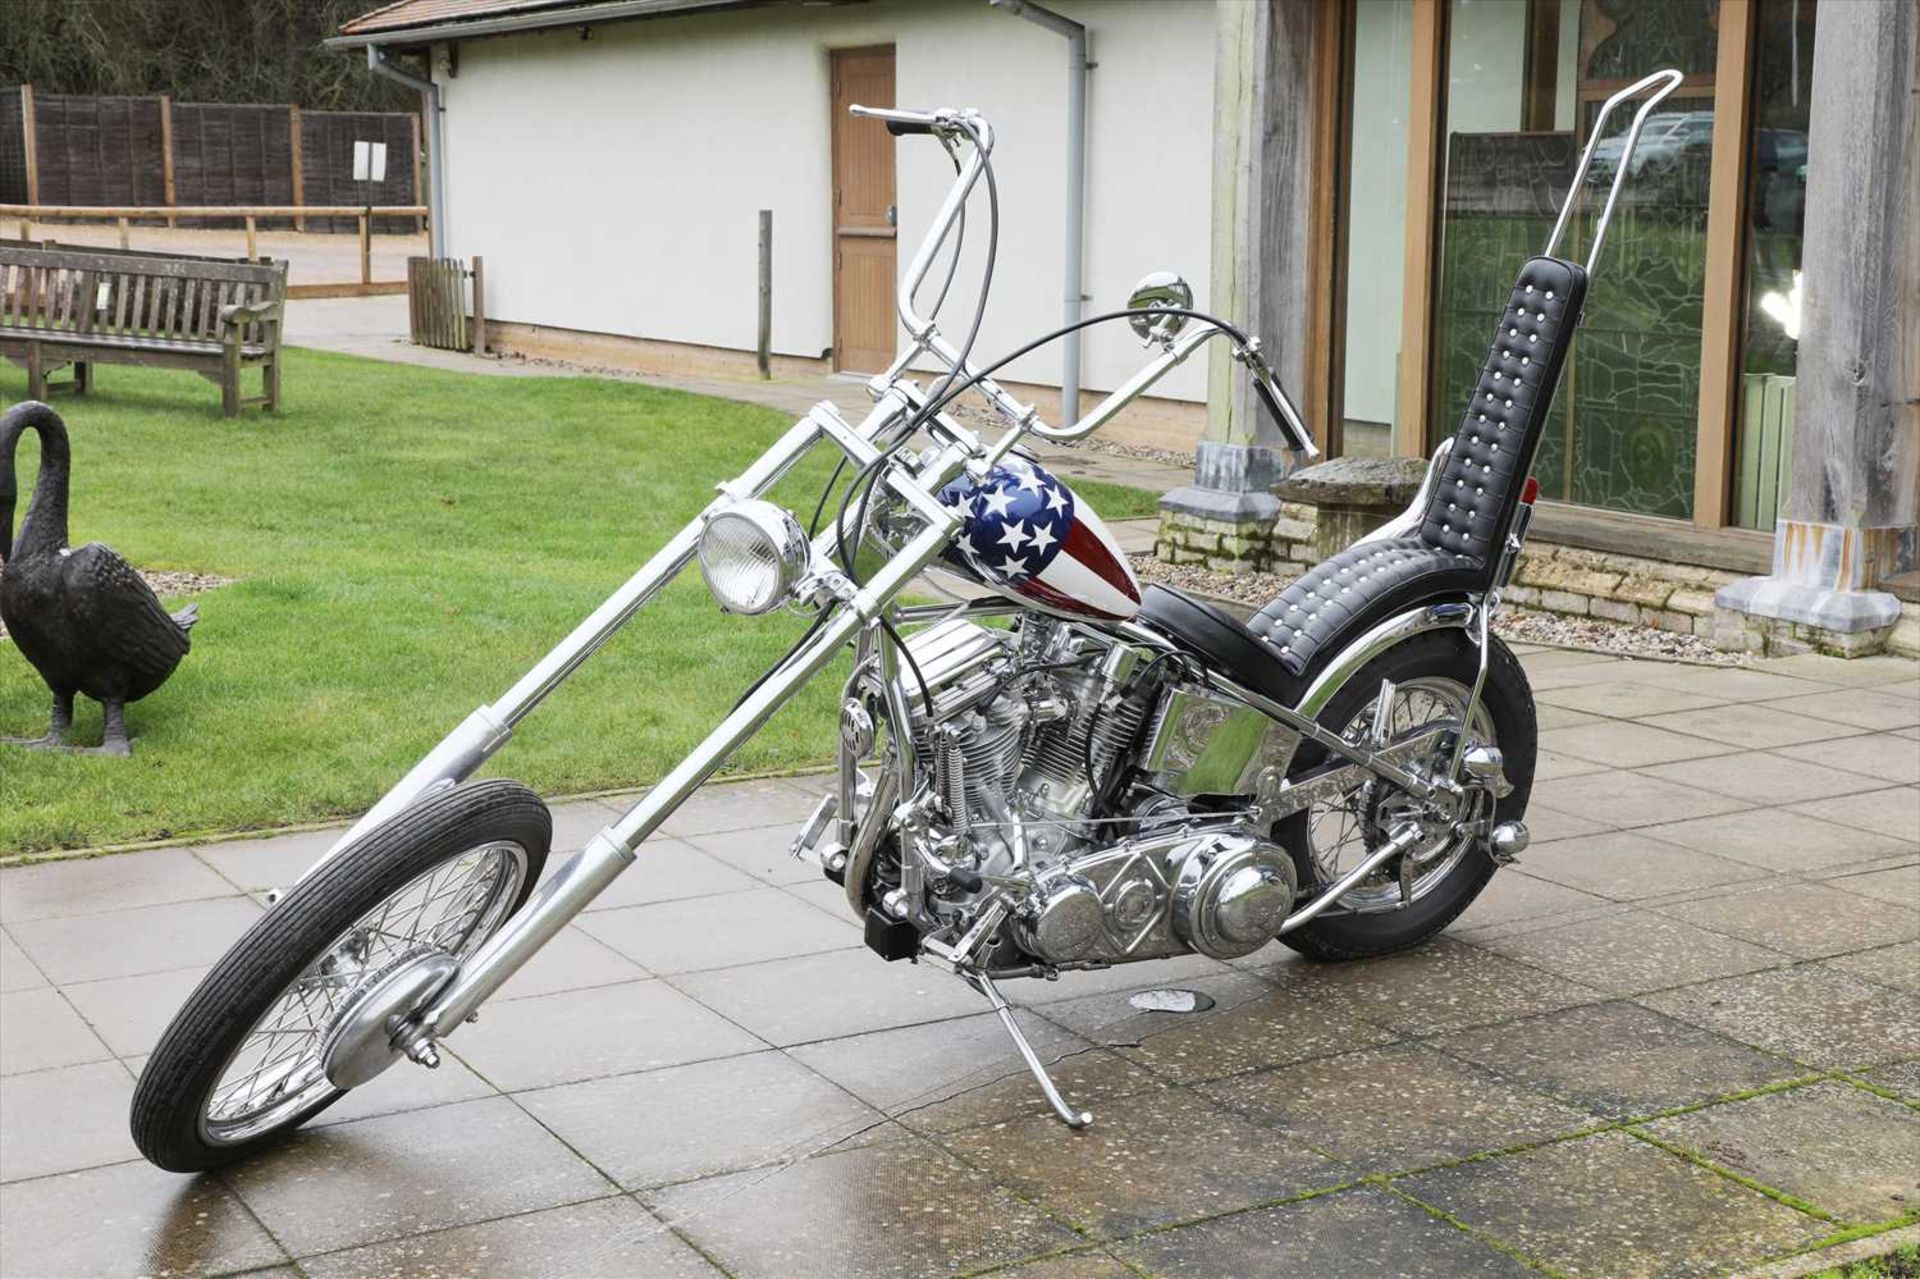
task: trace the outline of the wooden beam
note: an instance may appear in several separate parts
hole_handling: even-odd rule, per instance
[[[771,379],[772,277],[772,240],[773,210],[763,209],[758,212],[758,286],[757,309],[757,367],[762,380]]]
[[[1721,0],[1715,79],[1714,117],[1709,178],[1693,518],[1699,527],[1716,528],[1728,524],[1731,483],[1729,469],[1734,450],[1740,370],[1745,209],[1751,118],[1752,48],[1756,6],[1752,0]]]
[[[1444,113],[1446,15],[1443,0],[1413,0],[1412,21],[1402,329],[1393,446],[1395,455],[1424,456],[1427,451],[1427,390],[1433,338],[1433,291],[1437,267],[1440,154]]]
[[[37,205],[39,201],[39,179],[37,159],[37,125],[33,86],[29,84],[21,84],[20,91],[22,114],[22,128],[28,205]]]
[[[289,105],[292,194],[294,206],[304,206],[303,137],[301,110],[297,105]],[[306,231],[306,218],[297,216],[294,221],[295,231]]]
[[[172,101],[170,95],[159,95],[159,104],[161,135],[161,151],[164,203],[170,207],[176,205],[176,186],[174,152]],[[167,226],[177,226],[177,216],[169,212]]]
[[[1336,425],[1340,397],[1335,387],[1337,338],[1344,316],[1339,202],[1347,180],[1344,108],[1352,6],[1347,0],[1317,0],[1314,17],[1312,66],[1307,97],[1312,115],[1312,169],[1316,176],[1309,211],[1309,239],[1306,353],[1303,408],[1321,450],[1331,456],[1338,442]]]

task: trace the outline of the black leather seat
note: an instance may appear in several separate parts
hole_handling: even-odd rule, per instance
[[[1291,691],[1346,642],[1398,612],[1428,600],[1488,590],[1542,435],[1585,296],[1588,275],[1580,265],[1541,256],[1524,264],[1494,335],[1494,341],[1421,524],[1413,535],[1356,545],[1337,553],[1291,584],[1245,626],[1223,612],[1163,588],[1150,588],[1143,600],[1143,614],[1184,645],[1260,692],[1285,699],[1278,689]]]

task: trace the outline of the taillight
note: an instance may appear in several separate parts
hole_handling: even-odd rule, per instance
[[[1539,480],[1530,474],[1525,482],[1520,499],[1522,505],[1531,506],[1535,503],[1539,490]]]

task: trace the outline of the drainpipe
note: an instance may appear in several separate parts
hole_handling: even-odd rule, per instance
[[[1064,37],[1068,43],[1068,86],[1065,227],[1065,270],[1063,323],[1071,325],[1082,319],[1084,302],[1082,277],[1084,232],[1086,103],[1089,69],[1087,27],[1028,0],[989,0],[990,4]],[[1061,426],[1071,424],[1079,419],[1081,335],[1077,330],[1063,339],[1061,401]]]
[[[434,258],[445,257],[445,180],[441,93],[438,85],[391,62],[384,48],[370,44],[367,48],[368,67],[374,73],[396,81],[421,93],[427,117],[429,141],[430,188],[428,193],[430,254]]]

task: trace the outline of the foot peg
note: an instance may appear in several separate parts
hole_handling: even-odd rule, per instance
[[[1058,1118],[1070,1128],[1082,1128],[1091,1123],[1093,1116],[1088,1112],[1074,1110],[1066,1101],[1014,1017],[1013,1010],[988,976],[977,974],[963,974],[963,979],[976,988],[990,1003]]]

